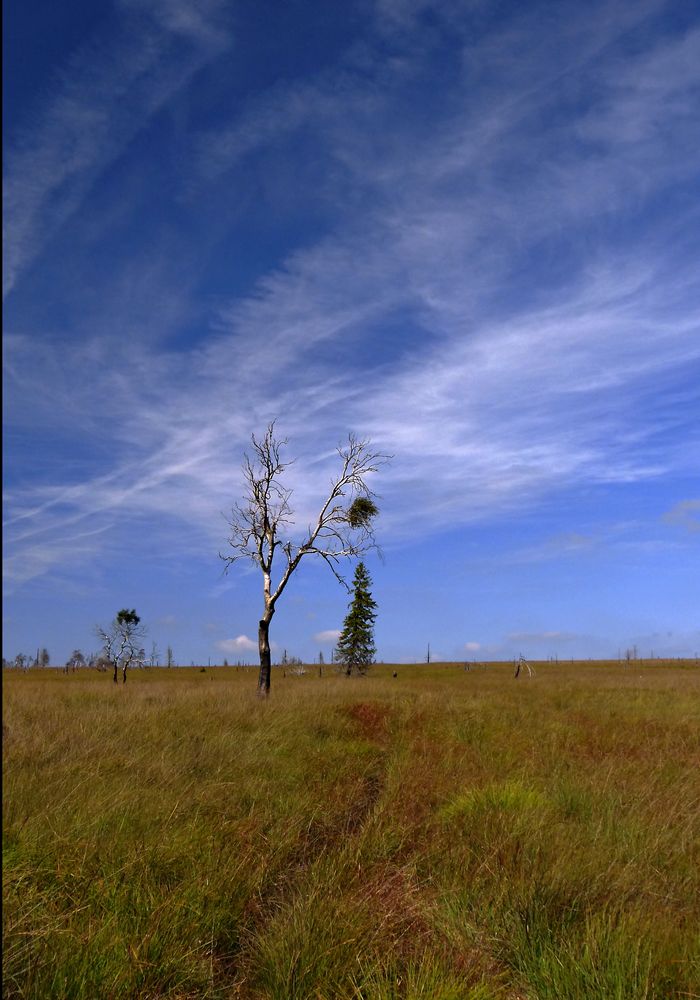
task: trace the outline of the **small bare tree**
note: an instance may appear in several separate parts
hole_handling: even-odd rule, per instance
[[[31,657],[28,655],[20,652],[16,656],[14,660],[14,666],[18,669],[25,671],[27,670],[31,662]]]
[[[96,633],[102,642],[105,655],[113,667],[113,680],[116,684],[118,680],[118,670],[121,665],[123,682],[126,683],[127,671],[132,663],[142,662],[143,652],[139,642],[146,634],[145,627],[140,624],[141,620],[134,609],[121,609],[108,627],[96,626]]]
[[[524,656],[520,654],[518,659],[515,663],[515,670],[514,677],[518,679],[521,669],[527,669],[529,678],[530,677],[534,676],[534,671]]]
[[[282,461],[281,452],[287,441],[276,438],[272,421],[261,440],[252,435],[253,456],[246,455],[244,461],[245,496],[243,502],[235,505],[228,521],[231,530],[228,542],[231,551],[221,555],[228,569],[240,559],[249,559],[262,571],[264,606],[258,629],[258,643],[260,663],[258,694],[262,697],[269,695],[271,672],[269,629],[278,602],[292,575],[304,557],[314,556],[324,560],[340,583],[349,589],[339,570],[341,559],[358,557],[377,546],[372,527],[373,519],[379,512],[367,483],[367,477],[387,462],[390,456],[371,451],[369,442],[350,434],[346,445],[338,447],[340,470],[320,508],[315,524],[309,526],[301,542],[297,543],[284,536],[284,528],[292,522],[293,513],[290,502],[292,491],[283,485],[283,477],[291,462]],[[278,551],[283,562],[277,583],[273,579],[273,565]]]
[[[84,655],[80,649],[75,649],[67,661],[65,667],[66,674],[70,671],[75,672],[76,670],[85,666],[85,659]]]

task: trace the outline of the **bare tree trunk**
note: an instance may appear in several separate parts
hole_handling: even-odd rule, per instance
[[[271,676],[271,657],[269,639],[269,632],[270,620],[267,616],[259,621],[258,640],[259,647],[260,667],[258,686],[258,696],[264,698],[269,697]]]
[[[123,666],[122,672],[123,678],[123,684],[127,683],[126,682],[127,676],[127,667],[126,662]]]
[[[116,661],[114,663],[114,667],[113,680],[116,685],[118,682],[118,665]]]

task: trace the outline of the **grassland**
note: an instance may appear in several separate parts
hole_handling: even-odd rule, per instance
[[[233,669],[136,671],[124,688],[100,673],[4,672],[3,995],[8,998],[272,998],[276,1000],[640,1000],[700,997],[700,668],[677,663],[538,665],[535,678],[515,678],[508,664],[467,671],[456,665],[377,667],[368,678],[308,675],[284,678],[273,671],[273,697],[265,704],[255,698],[255,672]]]

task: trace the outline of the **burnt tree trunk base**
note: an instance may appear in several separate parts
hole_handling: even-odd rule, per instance
[[[260,662],[260,667],[258,683],[258,697],[263,698],[269,697],[271,680],[271,657],[269,641],[269,628],[270,622],[265,619],[261,619],[259,623],[258,638]]]

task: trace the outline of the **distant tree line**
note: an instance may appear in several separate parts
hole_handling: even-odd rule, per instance
[[[8,661],[3,656],[2,661],[3,668],[14,668],[24,670],[31,668],[41,667],[44,668],[50,666],[50,654],[45,647],[32,654],[18,653],[12,660]]]

